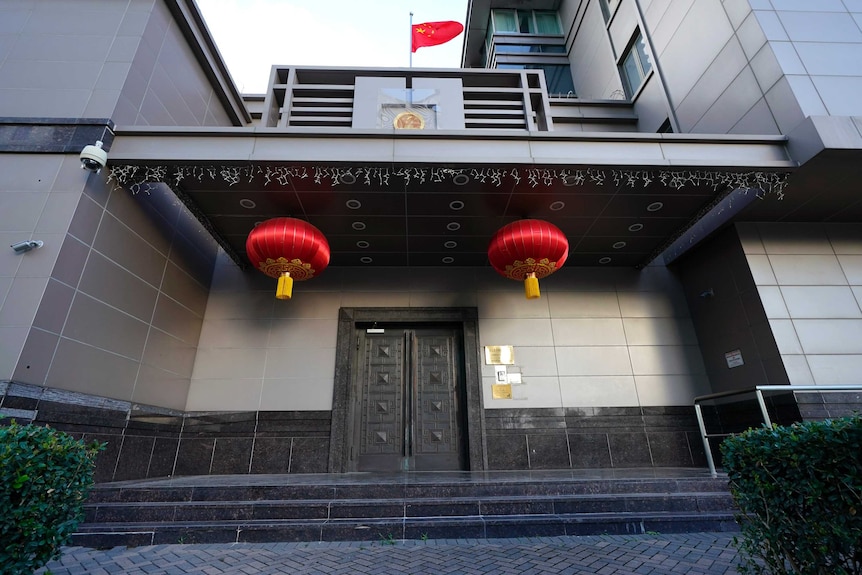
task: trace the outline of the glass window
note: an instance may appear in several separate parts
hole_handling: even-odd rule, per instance
[[[536,24],[536,33],[541,34],[557,35],[562,34],[556,12],[549,12],[537,11],[534,12]]]
[[[607,0],[598,0],[603,17],[606,24],[610,19],[610,8]]]
[[[528,34],[535,33],[532,18],[532,13],[528,11],[519,10],[517,11],[519,24],[519,32],[524,34]]]
[[[493,10],[494,30],[496,32],[518,32],[518,29],[516,25],[515,11],[501,10]]]
[[[634,95],[640,87],[644,79],[651,70],[651,64],[646,53],[645,43],[639,30],[634,39],[627,49],[623,57],[620,67],[627,94],[630,98]]]

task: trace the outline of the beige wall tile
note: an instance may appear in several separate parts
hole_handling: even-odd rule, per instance
[[[332,377],[328,378],[298,378],[264,379],[261,397],[261,409],[268,410],[304,411],[325,410],[331,410],[334,384]]]
[[[250,379],[263,377],[266,357],[266,350],[262,348],[247,348],[243,349],[227,348],[199,348],[196,358],[192,378],[192,389],[195,388],[197,380],[220,379]],[[241,390],[238,386],[237,391]]]
[[[633,372],[635,376],[644,375],[674,375],[705,374],[705,369],[699,347],[695,346],[633,346],[629,350]]]
[[[73,300],[62,336],[136,360],[141,360],[148,330],[148,324],[86,295],[78,292]]]
[[[483,291],[478,293],[479,309],[479,318],[546,318],[550,317],[547,297],[531,300],[526,299],[522,290],[507,292],[491,292]]]
[[[848,319],[838,320],[801,319],[792,321],[803,350],[807,354],[862,354],[862,320]]]
[[[294,378],[329,379],[334,378],[336,349],[332,348],[291,348],[271,349],[266,351],[266,358],[265,377],[269,379]]]
[[[237,348],[241,349],[260,348],[266,348],[270,337],[271,319],[226,319],[224,320],[204,320],[201,330],[199,346],[203,348]]]
[[[620,317],[621,313],[616,291],[607,291],[605,292],[552,292],[547,294],[551,317],[557,318],[606,317]]]
[[[46,385],[53,388],[70,390],[117,399],[130,401],[138,369],[138,362],[94,347],[65,338],[61,338],[53,361],[46,380]]]
[[[838,255],[838,260],[847,280],[850,285],[862,285],[862,255]]]
[[[342,295],[342,307],[409,307],[410,297],[409,292],[354,292],[345,291]],[[296,284],[293,289],[296,290]]]
[[[25,343],[29,331],[29,327],[14,327],[0,326],[0,378],[10,380],[12,379],[19,357]]]
[[[333,319],[276,319],[271,322],[271,331],[267,345],[268,349],[283,348],[303,349],[320,347],[329,348],[335,348],[337,341],[337,335],[338,321]]]
[[[816,385],[832,385],[859,384],[859,375],[862,371],[862,355],[821,355],[809,354],[806,358]]]
[[[837,258],[833,255],[770,255],[768,257],[777,283],[781,285],[847,285],[847,280]],[[756,274],[755,281],[758,285],[766,282],[761,282]]]
[[[634,376],[584,376],[578,377],[567,376],[559,378],[563,407],[612,407],[635,406],[639,405],[635,384]]]
[[[48,282],[48,278],[16,277],[12,282],[0,311],[0,326],[7,327],[30,327],[34,319],[40,302]]]
[[[288,301],[275,300],[273,293],[267,293],[268,298],[274,302],[272,316],[276,318],[337,319],[343,295],[339,292],[303,292],[300,296]],[[264,307],[262,303],[258,304],[256,299],[254,305]]]
[[[765,254],[766,252],[760,237],[757,224],[743,222],[735,225],[739,239],[742,245],[744,254]],[[738,2],[747,3],[747,0],[735,0]]]
[[[189,344],[152,327],[149,331],[143,356],[142,363],[173,374],[173,379],[179,377],[187,380],[191,377],[195,362],[196,348]]]
[[[262,379],[205,379],[194,379],[191,383],[185,408],[188,411],[221,411],[225,410],[248,411],[254,411],[261,408],[261,397]]]
[[[803,353],[802,348],[796,333],[794,326],[794,322],[788,319],[770,319],[769,324],[778,349],[781,354],[799,354]]]
[[[625,333],[625,341],[630,345],[697,345],[698,343],[694,328],[689,318],[624,318],[623,322]]]
[[[686,302],[680,298],[675,298],[665,292],[620,292],[618,296],[622,317],[685,317],[689,316]]]
[[[619,318],[594,318],[572,319],[555,319],[551,320],[554,337],[554,343],[558,346],[617,346],[626,344],[626,337],[623,328],[623,321]]]
[[[605,347],[559,347],[555,348],[558,368],[560,376],[589,376],[632,375],[632,365],[629,357],[628,348],[624,346],[607,346]]]
[[[786,254],[791,255],[833,255],[832,246],[823,226],[804,223],[797,224],[793,223],[782,223],[768,224],[764,223],[757,225],[766,253],[770,255]]]
[[[411,291],[409,295],[409,307],[478,307],[479,296],[474,292],[452,292],[446,291],[438,292],[416,291]]]
[[[757,286],[766,285],[775,285],[778,283],[773,272],[769,256],[753,254],[755,255],[747,255],[747,259],[754,281]]]
[[[807,357],[803,355],[782,355],[782,359],[789,381],[791,385],[814,385],[815,382],[807,361]]]
[[[758,286],[757,290],[767,318],[773,319],[786,318],[790,317],[779,286]]]
[[[712,392],[707,375],[636,375],[635,379],[641,406],[688,406],[693,405],[693,399],[700,395],[706,395]]]
[[[785,286],[780,289],[790,315],[793,319],[808,318],[857,318],[862,317],[862,313],[850,287],[844,286]]]
[[[157,302],[152,325],[191,344],[197,344],[203,321],[191,311],[170,298],[160,295]]]
[[[280,304],[278,308],[289,308],[296,301],[277,301],[274,295],[274,291],[222,291],[212,290],[209,295],[205,316],[206,320],[242,319],[269,318],[273,316],[276,302]]]
[[[854,223],[849,223],[845,224],[831,224],[826,227],[826,231],[829,237],[834,253],[841,255],[844,254],[851,254],[862,255],[862,224]]]
[[[141,365],[131,400],[142,404],[155,405],[181,410],[185,409],[190,383],[188,376],[182,377],[174,373],[149,365]]]
[[[481,345],[503,345],[547,347],[553,345],[551,319],[507,319],[479,319],[479,336]]]

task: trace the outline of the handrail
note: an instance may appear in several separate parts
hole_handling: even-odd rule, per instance
[[[772,423],[767,410],[763,392],[786,391],[809,393],[807,392],[815,392],[862,391],[862,384],[837,385],[759,385],[752,388],[722,392],[694,397],[694,406],[710,472],[713,477],[717,476],[715,465],[709,441],[710,437],[724,436],[728,434],[707,434],[704,420],[700,403],[704,401],[754,393],[758,402],[765,426],[771,427]]]

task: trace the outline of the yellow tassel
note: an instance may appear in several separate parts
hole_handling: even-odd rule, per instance
[[[283,272],[281,276],[278,278],[278,282],[276,296],[277,299],[291,299],[292,295],[293,278],[290,277],[289,272]]]
[[[535,299],[540,298],[540,293],[538,280],[535,275],[535,273],[530,273],[525,279],[525,294],[527,299]]]

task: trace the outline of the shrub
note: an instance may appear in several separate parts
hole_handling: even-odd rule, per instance
[[[721,446],[724,466],[729,476],[732,494],[739,509],[738,520],[741,526],[741,537],[736,540],[743,557],[742,572],[753,574],[862,575],[862,419],[859,415],[850,418],[799,423],[784,427],[753,429],[727,439]]]
[[[31,425],[20,426],[13,422],[9,427],[0,428],[0,572],[14,574],[29,574],[60,554],[60,547],[67,543],[83,516],[82,505],[93,482],[96,453],[104,446],[97,444],[87,445],[62,432],[50,428]]]

